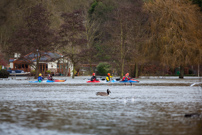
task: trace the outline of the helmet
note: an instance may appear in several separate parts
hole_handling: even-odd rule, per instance
[[[39,73],[39,77],[40,76],[43,74]]]
[[[95,73],[91,74],[94,76],[95,76]]]
[[[110,76],[110,73],[106,74],[109,76]]]

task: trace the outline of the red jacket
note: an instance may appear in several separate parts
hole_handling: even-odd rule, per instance
[[[132,78],[124,76],[122,79],[122,81],[129,80]]]

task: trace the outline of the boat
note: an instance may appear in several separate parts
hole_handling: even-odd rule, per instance
[[[65,82],[67,80],[61,80],[55,79],[57,80],[44,80],[40,82],[38,81],[29,81],[29,83],[48,83],[61,82]]]
[[[120,81],[118,81],[113,79],[110,81],[105,81],[108,83],[116,83]]]
[[[45,82],[65,82],[67,80],[63,80],[56,79],[52,80],[48,80]]]
[[[114,80],[116,79],[112,79],[111,81],[105,81],[108,83],[139,83],[139,80],[133,80],[135,79],[127,80],[121,81],[123,80],[119,81],[121,79],[118,80],[119,79]]]
[[[90,81],[92,80],[86,82],[89,83],[99,83],[101,81],[97,80]]]
[[[36,81],[29,81],[29,83],[46,83],[48,81],[40,81],[42,82]]]
[[[22,70],[6,70],[8,71],[10,76],[26,76],[30,75],[30,72],[25,72]]]
[[[65,82],[67,80],[61,80],[58,79],[54,80],[54,82]]]
[[[119,82],[124,83],[139,83],[139,80],[130,79],[130,80],[119,81]]]

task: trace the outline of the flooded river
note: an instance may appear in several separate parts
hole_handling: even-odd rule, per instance
[[[82,78],[80,78],[80,82],[79,79],[72,80],[66,83],[54,83],[34,84],[28,82],[28,80],[0,80],[0,135],[65,135],[69,134],[76,135],[87,135],[91,134],[102,135],[161,135],[165,134],[172,135],[202,135],[202,120],[201,116],[191,117],[183,117],[187,113],[202,113],[202,90],[200,86],[174,85],[176,86],[163,85],[169,81],[161,78],[162,85],[150,85],[160,81],[156,79],[140,79],[140,84],[131,86],[129,85],[109,85],[105,83],[102,85],[96,85],[92,84],[86,85],[85,81],[81,83]],[[110,96],[104,97],[100,96],[96,96],[96,92],[106,92],[107,88],[111,91]],[[180,84],[186,84],[191,80],[183,80]],[[176,80],[171,79],[169,84],[176,83]],[[72,82],[78,82],[71,86]]]

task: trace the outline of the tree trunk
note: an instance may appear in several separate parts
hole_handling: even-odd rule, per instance
[[[143,65],[140,65],[139,77],[140,76],[142,75]]]
[[[179,78],[182,79],[184,78],[184,66],[181,65],[180,67],[180,71]]]
[[[72,77],[73,80],[75,76],[74,74],[75,68],[75,63],[73,61],[73,67],[72,74],[73,72]]]
[[[75,65],[75,61],[74,60],[75,56],[74,58],[75,54],[74,46],[72,44],[72,57],[73,69],[72,74],[73,72],[72,77],[73,80],[75,75],[74,76]]]
[[[63,76],[65,76],[65,68],[64,57],[63,58],[63,64],[62,62],[63,68]]]
[[[36,66],[35,75],[35,79],[37,79],[39,74],[39,67],[38,69],[39,65],[39,61],[38,52],[37,53],[37,59]]]
[[[136,62],[135,67],[135,77],[138,78],[139,77],[139,73],[138,64]]]
[[[67,67],[65,75],[68,76],[69,72],[69,65],[67,61],[66,66]]]
[[[90,57],[89,62],[90,66],[90,70],[91,74],[94,72],[92,66],[92,61]]]
[[[200,66],[198,62],[198,77],[200,77]]]
[[[123,76],[124,70],[124,60],[123,58],[121,65],[121,77],[120,78],[124,77]]]
[[[123,31],[122,26],[122,22],[121,24],[121,38],[120,36],[121,40],[121,47],[120,52],[121,50],[120,54],[121,52],[121,74],[120,78],[124,77],[123,76],[124,68],[124,48],[123,50],[124,46],[123,48],[124,44]]]

